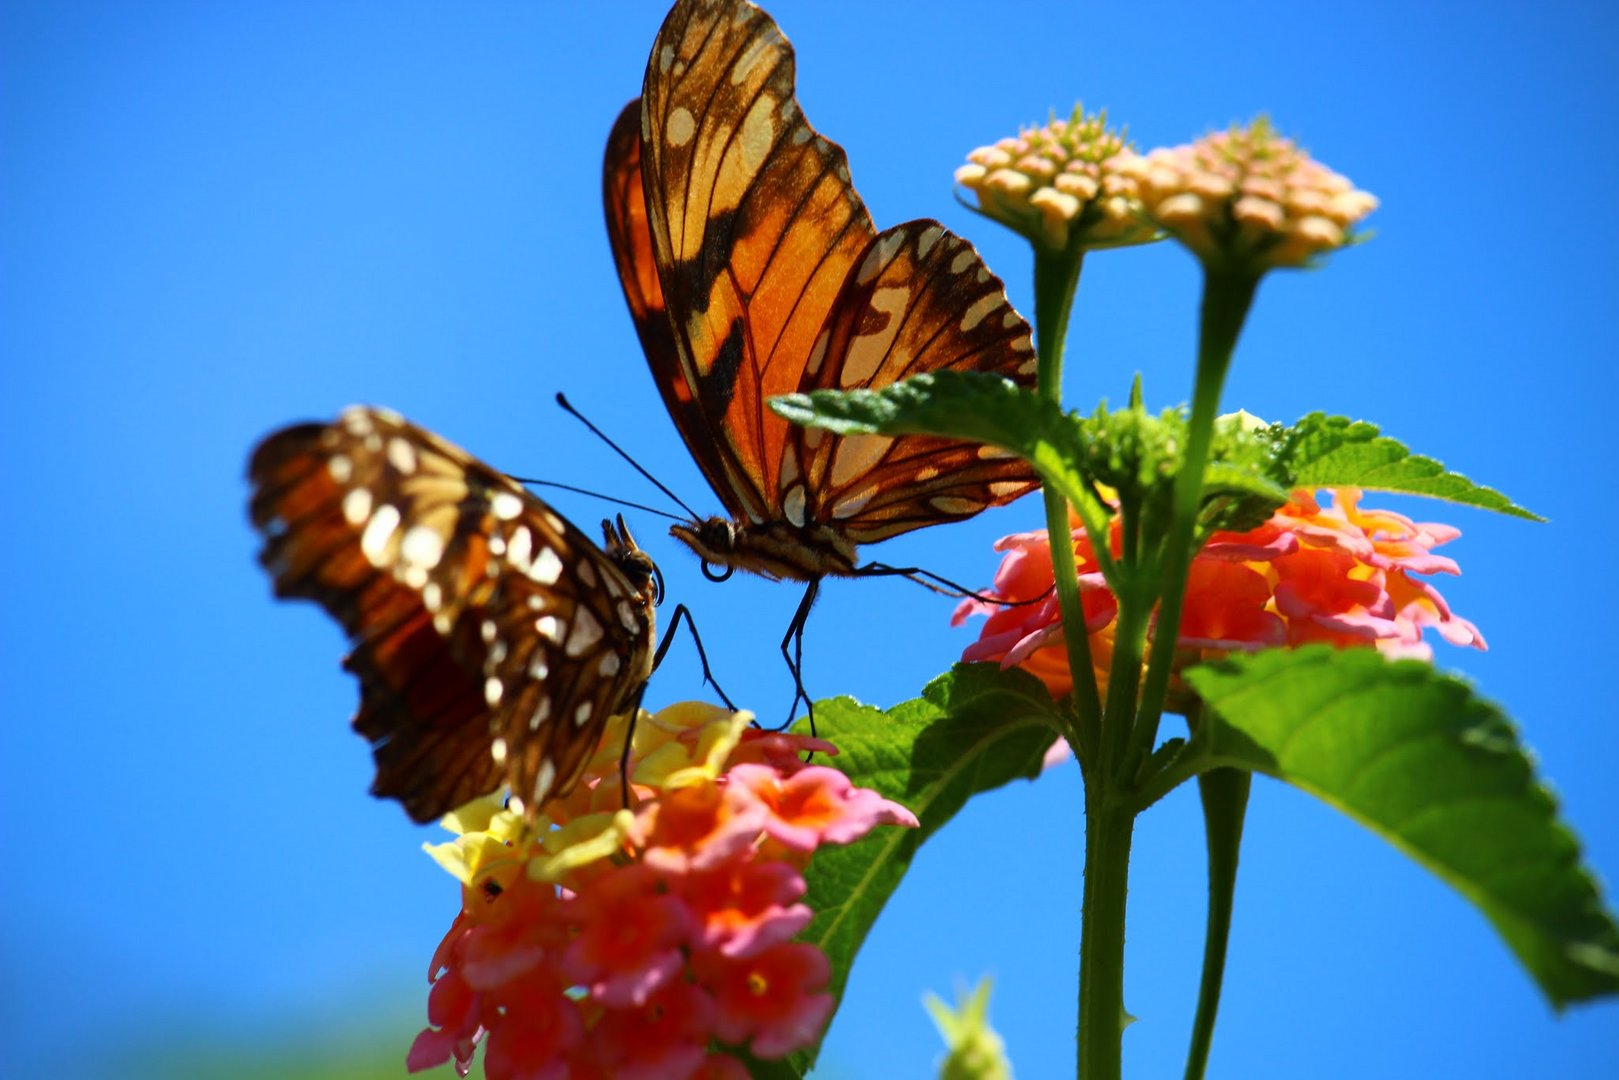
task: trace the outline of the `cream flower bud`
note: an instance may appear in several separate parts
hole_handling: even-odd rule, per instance
[[[1138,157],[1119,134],[1106,129],[1105,115],[1086,116],[1078,105],[1068,120],[1051,119],[1044,127],[1023,129],[1017,138],[1003,138],[991,146],[977,148],[967,155],[968,163],[955,171],[956,182],[976,195],[980,211],[1013,228],[1044,249],[1066,250],[1144,242],[1155,238],[1156,230],[1142,219],[1135,205],[1136,178],[1119,171],[1119,166]]]
[[[1349,180],[1313,160],[1292,141],[1276,135],[1264,118],[1247,127],[1212,134],[1192,144],[1155,150],[1122,168],[1137,181],[1137,195],[1148,217],[1171,233],[1206,262],[1241,265],[1255,271],[1284,266],[1301,266],[1354,240],[1353,227],[1378,205],[1374,196],[1354,188]]]

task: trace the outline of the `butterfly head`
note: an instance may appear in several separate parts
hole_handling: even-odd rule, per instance
[[[635,587],[638,594],[655,605],[661,604],[664,594],[664,580],[660,570],[650,556],[638,546],[621,514],[614,520],[603,519],[604,550]]]

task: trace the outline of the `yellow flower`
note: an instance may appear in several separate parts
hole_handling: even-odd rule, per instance
[[[1144,242],[1153,239],[1156,231],[1142,220],[1136,200],[1135,177],[1119,172],[1117,164],[1134,155],[1122,134],[1107,129],[1105,112],[1086,117],[1078,104],[1067,121],[1053,117],[1044,127],[1023,129],[1019,135],[973,151],[955,174],[956,182],[976,194],[980,211],[1022,233],[1039,246],[1055,250],[1082,249]]]
[[[1348,179],[1318,163],[1292,141],[1277,135],[1263,117],[1249,126],[1211,134],[1193,143],[1123,158],[1115,168],[1134,179],[1144,212],[1206,263],[1239,267],[1256,272],[1276,267],[1301,267],[1320,255],[1354,241],[1353,227],[1379,204],[1373,195],[1355,188]]]

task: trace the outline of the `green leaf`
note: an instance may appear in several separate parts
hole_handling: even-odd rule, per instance
[[[1002,671],[994,664],[960,664],[925,687],[922,698],[905,702],[885,712],[843,696],[816,703],[817,731],[840,748],[830,762],[858,783],[908,807],[920,821],[919,829],[880,827],[855,844],[818,850],[806,873],[809,889],[805,902],[816,912],[800,939],[819,946],[830,958],[834,974],[829,991],[840,1000],[855,955],[888,898],[900,882],[921,844],[947,822],[972,795],[1040,774],[1044,754],[1056,738],[1059,715],[1047,689],[1037,680],[1020,670]],[[790,1058],[801,1075],[813,1061],[819,1046]],[[768,1076],[790,1076],[795,1074],[773,1071]]]
[[[1375,424],[1317,412],[1302,418],[1290,431],[1289,452],[1297,486],[1308,488],[1350,486],[1427,496],[1537,521],[1545,520],[1494,489],[1478,485],[1459,473],[1451,472],[1435,459],[1413,454],[1403,443],[1380,434]]]
[[[1537,777],[1512,725],[1495,705],[1477,696],[1467,684],[1416,660],[1389,661],[1373,650],[1318,649],[1270,650],[1191,669],[1184,676],[1208,706],[1209,724],[1197,737],[1216,765],[1236,765],[1269,775],[1316,795],[1381,835],[1455,887],[1485,914],[1555,1007],[1619,992],[1619,931],[1581,857],[1578,840],[1558,816],[1556,802]]]

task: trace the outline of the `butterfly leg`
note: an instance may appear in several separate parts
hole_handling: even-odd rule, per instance
[[[629,768],[631,753],[633,746],[633,737],[647,683],[643,681],[636,690],[628,707],[629,720],[619,761],[619,776],[621,783],[621,797],[623,809],[631,809],[631,789],[629,775]]]
[[[805,705],[810,724],[812,737],[814,733],[814,718],[813,703],[802,681],[802,661],[803,635],[808,616],[819,592],[820,578],[810,581],[789,625],[780,647],[794,682],[794,695],[784,729],[790,728],[796,716],[796,711],[800,701]]]
[[[704,682],[713,687],[729,710],[735,712],[739,710],[713,677],[703,644],[695,625],[695,621],[689,610],[682,604],[678,604],[674,610],[669,627],[655,653],[652,666],[654,671],[659,667],[666,653],[675,639],[675,635],[683,617],[693,640],[699,657]]]
[[[949,596],[1008,607],[1026,606],[1042,602],[1056,591],[1054,585],[1035,597],[1026,600],[1016,601],[977,592],[925,569],[914,567],[895,567],[884,563],[872,562],[855,568],[852,576],[863,577],[904,577],[934,592]]]

